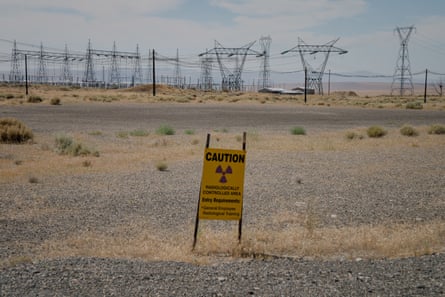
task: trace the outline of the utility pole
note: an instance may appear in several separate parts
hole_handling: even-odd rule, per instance
[[[424,94],[424,103],[428,102],[427,101],[427,83],[428,73],[428,69],[426,69],[425,74],[425,79]]]
[[[305,76],[305,80],[304,95],[304,103],[308,102],[307,101],[307,79],[308,81],[307,76],[307,68],[306,66],[304,70]]]
[[[328,96],[330,95],[330,91],[331,77],[331,71],[329,68],[328,75]]]
[[[155,51],[153,48],[152,53],[152,95],[155,96],[156,96],[156,79],[155,62]]]
[[[27,97],[28,95],[28,71],[27,67],[28,69],[27,64],[27,56],[25,53],[25,92]]]

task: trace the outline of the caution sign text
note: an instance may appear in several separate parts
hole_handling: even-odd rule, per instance
[[[199,215],[199,219],[229,220],[240,220],[242,216],[243,196],[244,176],[245,160],[246,152],[241,150],[214,149],[206,148],[204,155],[203,172],[201,186]]]

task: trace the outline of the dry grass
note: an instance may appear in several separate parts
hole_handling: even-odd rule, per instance
[[[197,90],[185,90],[163,85],[157,85],[157,95],[152,97],[152,85],[144,85],[126,89],[95,89],[51,86],[45,85],[31,85],[29,97],[41,97],[44,103],[51,104],[52,100],[43,98],[58,98],[65,103],[94,102],[112,103],[117,102],[142,102],[146,103],[159,102],[193,103],[210,102],[225,102],[241,104],[246,103],[273,104],[287,103],[305,105],[303,96],[268,94],[253,92],[242,93],[212,92],[205,92]],[[373,91],[371,96],[366,95],[370,92],[362,92],[362,95],[352,91],[340,91],[327,95],[309,95],[306,105],[321,106],[349,106],[371,108],[398,108],[403,109],[415,102],[423,101],[423,96],[419,95],[406,97],[383,95],[388,93],[388,89],[379,91]],[[0,104],[23,104],[27,103],[24,93],[24,88],[5,85],[0,85]],[[445,110],[445,97],[433,96],[428,96],[428,102],[421,106],[426,110]]]
[[[135,258],[151,261],[159,260],[168,261],[180,261],[203,264],[221,260],[221,257],[229,260],[233,258],[282,257],[334,259],[379,258],[393,258],[417,256],[444,251],[445,237],[445,222],[433,222],[413,224],[384,224],[376,226],[368,226],[333,228],[326,227],[309,229],[304,220],[302,224],[295,222],[280,230],[254,229],[244,228],[242,241],[239,245],[237,238],[237,225],[232,223],[232,227],[224,231],[212,229],[211,224],[204,225],[200,230],[197,245],[192,252],[192,226],[188,227],[188,232],[177,234],[166,234],[153,228],[146,223],[137,222],[111,231],[112,236],[92,231],[75,234],[64,239],[48,240],[38,247],[36,253],[33,257],[37,259],[81,256],[86,257]],[[279,214],[280,218],[285,218],[287,214]]]
[[[100,152],[100,158],[95,158],[93,167],[87,167],[92,173],[123,172],[139,170],[151,163],[154,168],[159,161],[168,157],[169,168],[181,160],[201,160],[203,147],[199,143],[205,143],[206,135],[198,133],[194,134],[195,141],[191,141],[188,135],[172,135],[168,137],[154,134],[143,137],[118,138],[113,134],[105,134],[99,137],[87,132],[74,134],[73,138],[82,143],[86,143]],[[431,148],[445,146],[445,138],[435,135],[428,134],[429,127],[415,127],[420,135],[414,138],[401,135],[399,129],[388,129],[388,135],[378,140],[365,137],[357,141],[352,141],[345,136],[347,131],[324,132],[310,133],[303,137],[295,137],[285,130],[281,134],[252,132],[247,132],[249,155],[261,154],[265,152],[301,152],[324,151],[361,151],[376,150],[384,148],[397,150],[401,148],[414,147]],[[74,158],[56,154],[54,147],[54,139],[52,135],[37,134],[34,138],[34,143],[23,146],[12,146],[8,144],[0,144],[0,150],[4,156],[11,156],[7,158],[0,158],[0,183],[6,183],[16,181],[27,181],[29,176],[36,175],[41,180],[52,176],[84,174],[86,168],[83,163],[84,159]],[[239,135],[235,133],[213,132],[212,139],[218,140],[214,145],[223,148],[241,148]],[[355,133],[366,136],[366,128],[357,128]],[[21,165],[17,167],[16,160],[19,160]]]

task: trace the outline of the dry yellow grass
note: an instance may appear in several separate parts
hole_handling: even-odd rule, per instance
[[[82,174],[86,172],[110,172],[134,170],[149,166],[155,168],[157,163],[164,162],[170,165],[182,160],[195,160],[201,158],[205,135],[180,135],[168,136],[150,135],[146,137],[132,137],[118,141],[105,140],[86,133],[77,133],[73,138],[100,152],[100,157],[74,157],[58,155],[54,150],[54,136],[36,133],[34,143],[21,145],[0,144],[0,149],[6,158],[0,158],[0,184],[19,180],[24,181],[31,176],[42,178],[60,175]],[[321,132],[304,136],[292,136],[286,131],[281,134],[247,132],[249,154],[259,154],[263,152],[273,152],[277,151],[290,152],[317,151],[364,151],[382,148],[394,149],[410,147],[432,148],[445,145],[445,138],[427,134],[428,127],[416,127],[420,135],[414,138],[401,135],[398,129],[388,129],[388,135],[380,139],[373,139],[366,137],[360,140],[347,140],[346,135],[347,131]],[[232,133],[214,132],[211,138],[220,140],[214,143],[214,147],[227,148],[236,148],[241,147],[240,136]],[[356,128],[357,133],[366,135],[366,128]],[[92,166],[84,166],[84,160],[89,160]],[[193,142],[197,139],[202,139],[201,143]],[[117,136],[111,135],[114,139],[118,140]]]
[[[109,89],[77,88],[61,86],[32,85],[29,92],[29,96],[38,96],[44,99],[42,104],[51,104],[51,99],[59,98],[62,104],[88,102],[138,102],[142,103],[169,102],[185,103],[218,102],[268,104],[272,103],[277,104],[281,103],[304,104],[303,96],[268,94],[253,92],[242,93],[238,92],[205,92],[197,90],[184,90],[162,85],[157,85],[157,97],[152,96],[151,85],[144,85],[128,89]],[[308,95],[307,105],[320,106],[348,106],[374,108],[405,108],[408,103],[416,102],[423,103],[423,95],[401,97],[397,96],[381,95],[388,94],[389,90],[373,91],[371,96],[366,91],[362,97],[350,91],[344,91],[334,92],[329,95]],[[24,92],[24,87],[0,85],[0,104],[28,104]],[[430,95],[427,99],[427,104],[424,104],[423,109],[430,110],[445,110],[445,97]],[[13,95],[12,99],[6,99],[7,95]]]
[[[385,224],[374,226],[344,227],[340,228],[310,228],[305,224],[289,224],[286,228],[278,230],[267,230],[266,228],[244,229],[242,242],[238,244],[236,227],[233,223],[231,230],[219,231],[212,229],[211,223],[204,224],[199,234],[196,248],[192,252],[192,225],[183,234],[167,234],[158,232],[147,223],[137,222],[110,231],[113,235],[105,235],[94,231],[75,234],[63,239],[47,241],[35,249],[34,259],[69,257],[137,258],[149,261],[181,261],[202,264],[239,258],[264,257],[280,257],[336,259],[379,258],[394,258],[424,255],[444,251],[445,239],[445,222],[435,222],[408,224]],[[283,218],[283,213],[278,215]]]

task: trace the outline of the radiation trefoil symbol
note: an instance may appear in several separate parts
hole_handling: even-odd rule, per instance
[[[221,183],[227,183],[226,173],[227,174],[232,174],[232,168],[229,166],[228,165],[225,171],[224,171],[221,165],[219,165],[216,170],[216,173],[221,174],[223,174],[222,175],[219,181]]]

